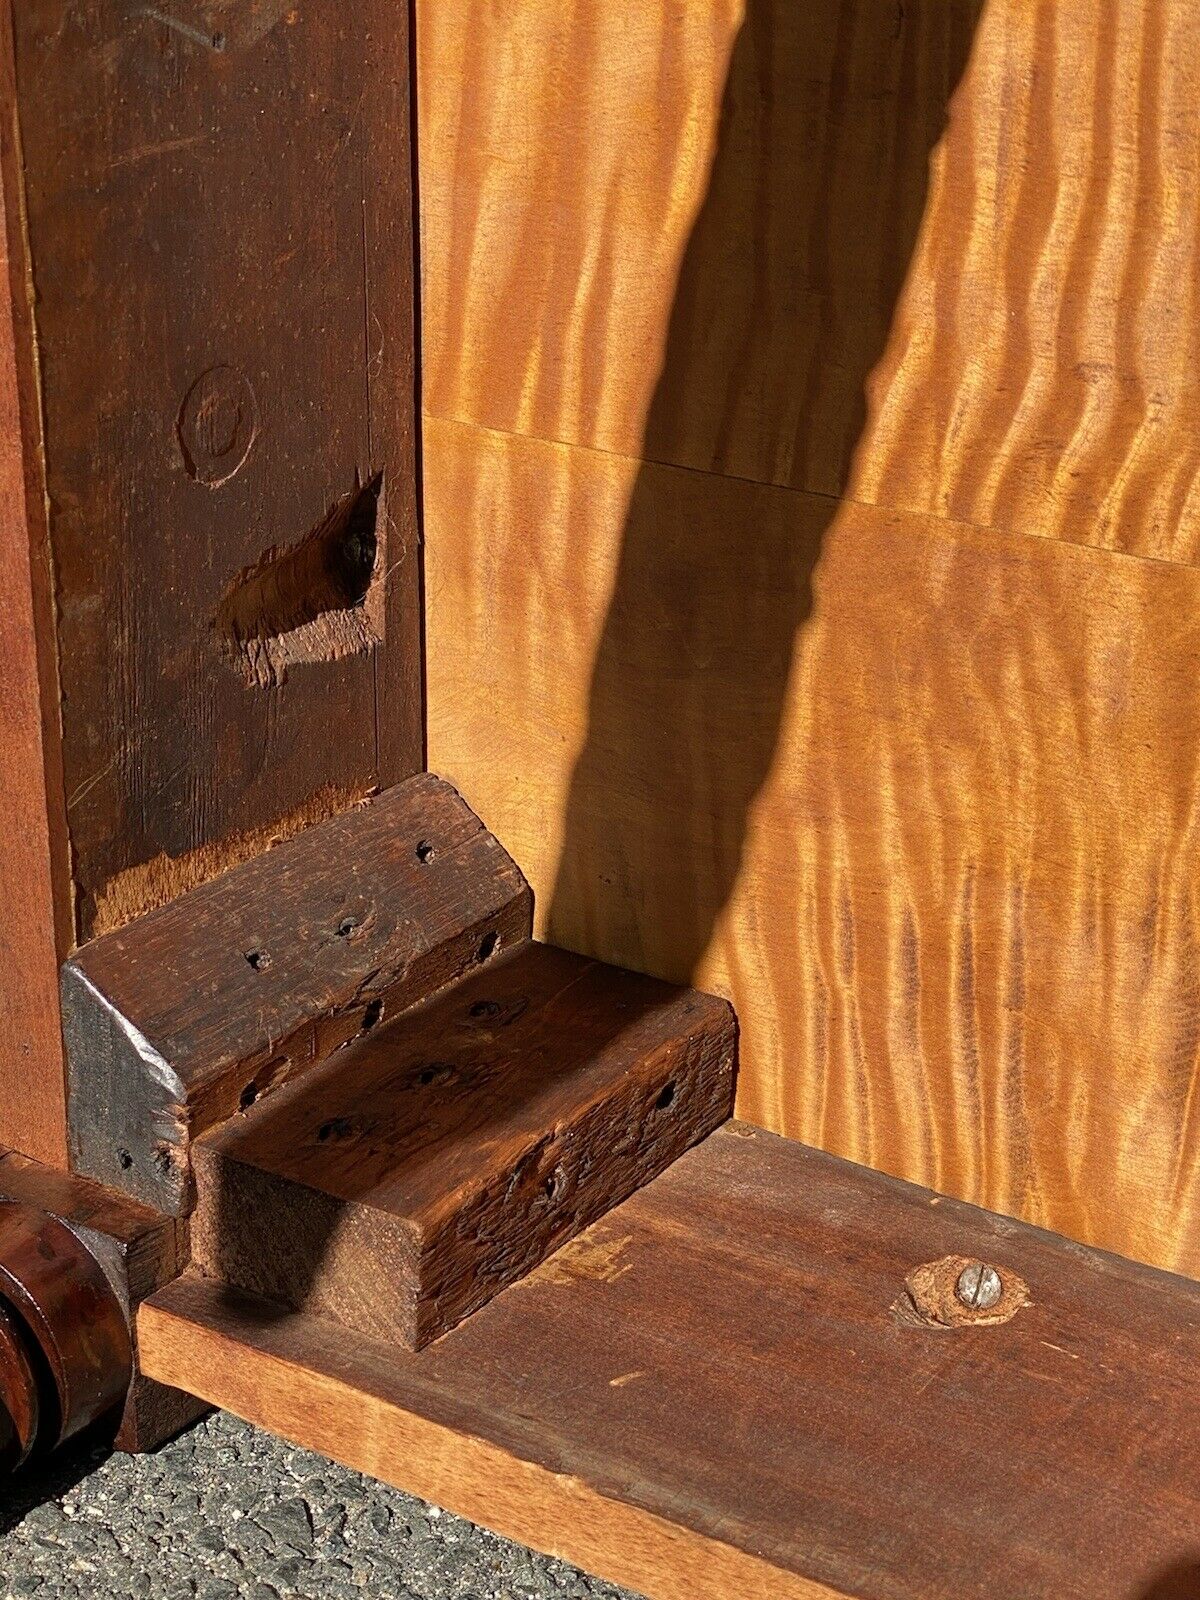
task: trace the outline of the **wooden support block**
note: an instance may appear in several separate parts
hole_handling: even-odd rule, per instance
[[[197,1143],[193,1152],[199,1201],[193,1220],[194,1259],[204,1272],[298,1308],[316,1310],[364,1333],[419,1348],[469,1314],[663,1169],[730,1115],[733,1097],[735,1021],[727,1003],[532,942],[362,1040]]]
[[[10,1202],[46,1218],[75,1236],[104,1276],[125,1322],[131,1329],[138,1304],[181,1272],[189,1259],[187,1222],[160,1214],[83,1178],[59,1172],[12,1152],[0,1151],[0,1202]],[[139,1372],[135,1338],[132,1373],[117,1383],[117,1394],[127,1384],[116,1440],[118,1448],[132,1451],[154,1448],[204,1412],[206,1405],[188,1393],[156,1383]],[[43,1313],[56,1323],[55,1309],[43,1302]]]
[[[138,1331],[146,1369],[250,1420],[659,1600],[820,1600],[955,1600],[984,1595],[1028,1600],[1164,1600],[1200,1592],[1200,1501],[1196,1425],[1200,1409],[1200,1287],[733,1123],[719,1131],[443,1339],[416,1355],[196,1277],[180,1278],[141,1308]],[[995,1307],[952,1327],[936,1320],[917,1271],[951,1259],[990,1262],[1006,1284],[1002,1321]]]
[[[168,1214],[183,1214],[192,1204],[190,1153],[192,1139],[397,1010],[413,1004],[530,934],[530,892],[513,862],[448,784],[423,773],[347,814],[328,820],[81,950],[62,970],[62,996],[68,1067],[71,1144],[75,1168]]]

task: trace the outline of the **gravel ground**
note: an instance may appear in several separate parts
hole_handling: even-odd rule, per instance
[[[218,1412],[151,1456],[126,1457],[84,1445],[4,1485],[0,1502],[0,1600],[124,1600],[430,1600],[634,1600],[624,1592],[491,1534]]]

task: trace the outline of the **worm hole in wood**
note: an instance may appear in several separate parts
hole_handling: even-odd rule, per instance
[[[486,934],[481,941],[477,951],[477,960],[484,963],[495,954],[500,944],[500,934],[494,930]]]
[[[670,1107],[675,1097],[676,1089],[674,1082],[669,1082],[660,1092],[655,1101],[656,1110],[663,1111]]]
[[[423,865],[432,861],[435,855],[435,848],[432,843],[426,840],[422,840],[418,844],[415,852],[418,862]]]
[[[245,959],[254,971],[263,971],[271,965],[271,959],[269,953],[264,951],[255,950],[245,953]]]

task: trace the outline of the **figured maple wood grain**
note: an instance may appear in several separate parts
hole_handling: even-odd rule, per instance
[[[741,1022],[740,1114],[848,1157],[1161,1265],[1200,1274],[1197,879],[1200,575],[1191,569],[977,530],[595,453],[430,422],[426,434],[429,540],[430,752],[507,844],[534,886],[539,928],[566,946],[729,996]],[[614,608],[608,606],[622,533],[626,544]]]
[[[419,8],[425,404],[433,415],[1018,531],[1193,563],[1200,557],[1200,446],[1192,424],[1200,365],[1200,323],[1195,294],[1200,205],[1195,149],[1200,135],[1200,4],[1191,0],[813,0],[710,0],[680,8],[657,0],[564,7],[547,0],[499,10],[482,0],[431,1]]]
[[[518,949],[375,1030],[195,1144],[197,1204],[192,1220],[193,1260],[205,1274],[412,1349],[427,1344],[528,1271],[727,1119],[732,1109],[736,1029],[725,1002],[528,941]]]
[[[1200,1577],[1195,1417],[1200,1394],[1200,1291],[1195,1284],[1122,1261],[732,1123],[703,1142],[523,1281],[417,1356],[189,1277],[176,1281],[141,1308],[139,1334],[147,1370],[291,1438],[662,1600],[818,1600],[951,1600],[992,1595],[1035,1600],[1193,1600]],[[904,1281],[917,1266],[959,1251],[1026,1281],[1031,1299],[1006,1324],[952,1329],[924,1326],[909,1309]]]

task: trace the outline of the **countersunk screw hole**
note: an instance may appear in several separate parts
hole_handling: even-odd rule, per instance
[[[122,1170],[129,1170],[133,1164],[133,1159],[131,1153],[127,1150],[121,1149],[117,1151],[118,1156],[118,1160]]]
[[[660,1111],[668,1109],[671,1105],[675,1097],[676,1089],[674,1082],[669,1082],[660,1092],[655,1102],[655,1108]]]
[[[428,864],[435,856],[435,848],[432,843],[427,840],[423,840],[417,844],[415,855],[420,864]]]
[[[245,953],[245,958],[248,964],[256,971],[263,971],[272,965],[269,953],[265,951],[254,950]]]
[[[258,1085],[252,1080],[244,1086],[239,1099],[240,1110],[244,1112],[254,1104],[258,1097],[259,1093]]]
[[[485,961],[494,955],[500,944],[500,934],[494,930],[484,936],[478,948],[477,959],[481,962]]]
[[[341,920],[338,925],[336,931],[337,936],[341,938],[349,937],[359,926],[358,919],[351,917],[346,917]]]
[[[364,1010],[361,1022],[362,1032],[370,1031],[380,1021],[383,1011],[383,998],[377,998],[369,1003]]]

